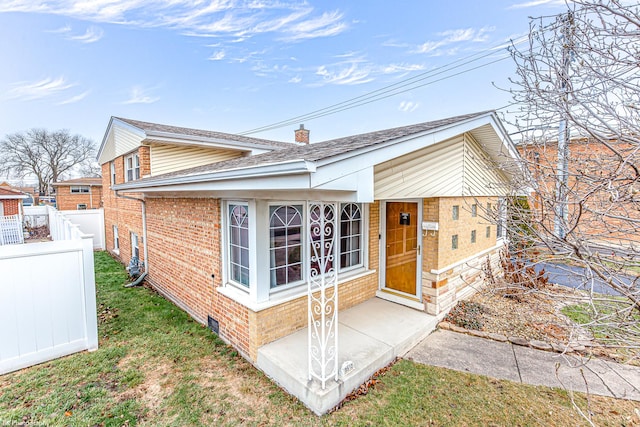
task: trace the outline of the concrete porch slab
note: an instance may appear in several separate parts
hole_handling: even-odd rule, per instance
[[[373,298],[352,308],[338,313],[339,354],[338,363],[339,368],[345,361],[353,361],[355,369],[342,378],[328,381],[324,390],[317,380],[308,381],[308,337],[306,328],[262,347],[258,350],[257,365],[263,372],[288,392],[300,400],[316,414],[321,415],[333,408],[349,394],[363,383],[375,372],[388,364],[395,358],[403,355],[435,329],[437,325],[437,318],[420,311],[377,298]]]

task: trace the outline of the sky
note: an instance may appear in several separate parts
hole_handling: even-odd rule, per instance
[[[249,135],[291,142],[300,123],[310,130],[311,142],[502,107],[510,103],[509,77],[514,77],[515,66],[503,46],[510,40],[519,40],[528,33],[529,17],[562,13],[567,7],[562,0],[458,0],[454,1],[414,0],[321,1],[265,0],[0,0],[0,137],[32,128],[65,129],[92,139],[99,147],[111,116],[232,133],[242,133],[283,121],[285,126]],[[339,112],[314,118],[299,117],[337,104]],[[401,86],[402,93],[384,92],[392,85]],[[364,104],[356,107],[346,101],[355,100]],[[382,94],[376,102],[371,94]]]

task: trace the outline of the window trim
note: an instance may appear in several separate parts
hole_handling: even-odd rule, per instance
[[[125,170],[124,174],[125,182],[134,181],[140,179],[140,158],[138,152],[135,152],[131,154],[124,157],[124,170]],[[129,160],[131,160],[131,168],[128,167]],[[131,172],[131,178],[129,178],[129,172]]]
[[[110,180],[111,185],[115,185],[117,176],[116,175],[116,170],[115,161],[111,161],[110,164],[110,176],[111,182]]]
[[[309,267],[306,262],[309,258],[308,238],[307,221],[307,213],[308,205],[306,201],[285,201],[281,202],[271,201],[267,205],[267,222],[266,220],[269,241],[267,258],[268,260],[268,278],[269,293],[273,294],[307,284],[307,275]],[[270,239],[271,227],[271,207],[275,206],[279,207],[286,206],[301,206],[301,239],[300,261],[301,269],[301,279],[297,281],[288,283],[281,285],[271,286],[271,273],[272,269],[271,262],[271,243]]]
[[[119,235],[118,226],[114,224],[113,226],[112,224],[113,240],[113,246],[114,244],[113,251],[118,254],[119,254],[120,249],[119,240]]]
[[[338,249],[338,261],[337,265],[338,267],[337,271],[339,275],[342,273],[346,273],[355,270],[365,268],[365,238],[366,230],[368,229],[366,221],[366,215],[363,203],[351,202],[340,202],[338,205],[339,212],[338,221],[338,237],[337,241]],[[357,206],[360,212],[360,230],[359,241],[360,263],[343,268],[341,264],[342,255],[341,246],[341,241],[343,237],[341,228],[342,222],[342,215],[344,208],[348,205],[353,205]]]
[[[228,254],[225,260],[225,265],[227,269],[226,276],[227,282],[243,290],[248,292],[251,287],[252,275],[251,236],[252,232],[255,233],[255,224],[252,228],[251,220],[251,216],[249,203],[246,201],[228,201],[224,204],[225,220],[225,248]],[[230,220],[231,210],[231,206],[244,206],[247,212],[247,218],[248,224],[247,228],[248,232],[248,238],[247,247],[249,260],[249,264],[247,268],[248,272],[248,282],[246,285],[235,280],[232,276],[232,267],[231,234],[230,234],[232,225]]]
[[[131,257],[136,256],[140,262],[139,240],[139,237],[137,233],[131,231],[130,233],[131,247]],[[137,251],[137,256],[136,254]]]
[[[73,194],[90,194],[91,190],[90,191],[90,186],[84,185],[76,185],[74,186],[70,186],[70,193]]]

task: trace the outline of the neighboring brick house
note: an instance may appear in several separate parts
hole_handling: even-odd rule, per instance
[[[56,182],[52,184],[55,188],[56,198],[56,206],[58,210],[76,210],[97,209],[102,207],[102,178],[86,177]]]
[[[633,156],[637,147],[627,143],[621,143],[614,139],[608,140],[605,144],[582,137],[572,139],[569,144],[568,173],[568,201],[567,228],[578,242],[587,239],[592,242],[613,244],[621,247],[640,243],[640,238],[637,233],[636,220],[629,220],[638,218],[637,198],[634,184],[637,180],[635,162],[624,162],[625,157]],[[532,192],[530,205],[533,209],[537,219],[549,230],[554,230],[555,214],[553,208],[556,190],[558,157],[557,140],[543,143],[525,143],[518,145],[518,149],[529,168],[532,178],[536,181],[537,192]],[[622,156],[615,155],[613,149]]]
[[[28,196],[20,192],[4,187],[0,187],[0,216],[23,215],[23,208],[22,203]]]
[[[519,156],[495,112],[484,112],[309,144],[308,131],[301,126],[295,136],[306,143],[293,144],[115,118],[110,121],[98,155],[103,174],[105,221],[108,250],[126,265],[133,254],[146,261],[147,282],[201,323],[207,324],[254,364],[260,347],[307,326],[307,282],[320,277],[337,281],[340,311],[375,297],[386,299],[441,317],[460,299],[471,294],[482,281],[482,267],[487,262],[499,272],[499,253],[504,244],[504,232],[481,217],[485,208],[496,209],[510,178],[501,165]]]

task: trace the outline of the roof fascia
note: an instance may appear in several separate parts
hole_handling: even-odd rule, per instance
[[[148,132],[146,136],[145,142],[150,143],[161,143],[174,145],[193,146],[198,146],[210,148],[220,148],[250,153],[253,155],[276,150],[279,148],[275,147],[269,147],[265,145],[261,145],[214,138],[210,138],[194,136],[182,135],[160,132]]]
[[[17,194],[15,195],[0,195],[0,199],[4,200],[21,199],[25,199],[29,197],[29,196],[22,194]]]
[[[359,156],[364,153],[380,150],[412,140],[415,142],[422,137],[431,136],[432,139],[427,146],[439,142],[478,127],[487,122],[487,117],[493,114],[491,111],[486,113],[457,122],[394,139],[386,142],[365,147],[343,154],[316,161],[318,167],[332,163],[339,162],[352,157]],[[406,151],[404,154],[426,147],[421,143],[414,143],[415,147]],[[448,134],[451,136],[445,137],[441,136]],[[455,129],[461,129],[456,131]]]

